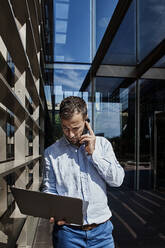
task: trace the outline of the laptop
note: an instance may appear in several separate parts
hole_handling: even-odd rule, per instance
[[[46,193],[35,191],[28,190],[14,187],[11,187],[11,191],[18,206],[21,213],[25,215],[27,215],[49,219],[50,217],[54,217],[55,221],[61,220],[65,220],[67,223],[74,224],[83,225],[84,214],[86,214],[87,207],[89,203],[80,199],[64,196],[57,195]]]

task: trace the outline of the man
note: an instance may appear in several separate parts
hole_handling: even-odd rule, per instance
[[[81,98],[72,96],[64,99],[60,105],[60,118],[64,136],[45,150],[45,169],[43,183],[44,181],[44,192],[79,198],[89,202],[86,215],[82,226],[75,225],[71,223],[67,223],[63,220],[56,222],[52,216],[50,222],[54,222],[53,237],[53,244],[55,248],[78,248],[82,247],[105,248],[114,248],[114,243],[112,235],[113,226],[110,220],[111,212],[107,204],[106,184],[116,187],[120,186],[123,183],[124,173],[123,169],[117,161],[111,145],[109,141],[103,137],[96,137],[90,125],[87,120],[87,107],[85,101]],[[84,134],[85,129],[89,132]]]

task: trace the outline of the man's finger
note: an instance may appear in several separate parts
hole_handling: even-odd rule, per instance
[[[66,224],[66,222],[62,220],[58,221],[57,220],[57,225],[62,225]]]
[[[94,133],[91,127],[89,122],[87,120],[85,123],[87,127],[87,128],[89,131],[90,135],[92,135],[93,137]]]
[[[80,139],[79,141],[80,143],[89,142],[91,139],[88,134],[88,137],[87,135],[83,135]]]
[[[54,217],[51,217],[49,220],[50,223],[54,223],[55,219],[54,221]]]

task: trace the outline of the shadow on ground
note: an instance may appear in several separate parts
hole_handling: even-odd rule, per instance
[[[134,191],[124,191],[119,189],[109,188],[108,191],[108,199],[109,205],[112,211],[113,215],[111,219],[113,223],[114,227],[113,235],[115,240],[115,248],[165,248],[165,194],[160,192],[150,191],[145,191],[145,190],[136,192]],[[34,243],[33,248],[52,248],[51,237],[52,225],[50,225],[48,220],[40,219]]]
[[[161,248],[165,247],[165,194],[160,192],[150,191],[144,191],[146,190],[136,192],[124,191],[117,189],[108,189],[108,197],[109,205],[113,213],[112,221],[114,225],[114,229],[113,233],[116,245],[116,248]]]

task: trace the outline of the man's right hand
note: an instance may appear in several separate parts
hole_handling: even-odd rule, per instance
[[[63,220],[59,220],[61,221],[57,221],[57,225],[61,226],[59,225],[63,225],[68,224]],[[49,221],[52,225],[55,221],[54,217],[51,217],[49,220]]]

